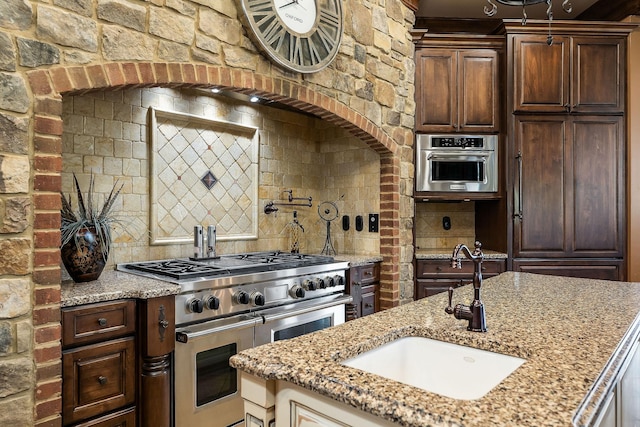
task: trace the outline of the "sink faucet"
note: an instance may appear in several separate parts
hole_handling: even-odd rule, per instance
[[[451,264],[452,268],[462,268],[461,255],[462,253],[474,263],[474,273],[473,277],[474,299],[470,306],[459,304],[452,308],[452,301],[454,288],[450,287],[448,291],[449,303],[445,310],[446,313],[453,314],[456,319],[462,319],[470,321],[466,330],[477,332],[487,332],[484,305],[480,298],[480,291],[482,284],[482,263],[484,256],[482,250],[480,241],[475,241],[475,248],[473,252],[464,244],[459,244],[454,248],[451,260]]]

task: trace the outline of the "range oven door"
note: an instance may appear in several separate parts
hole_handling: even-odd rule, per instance
[[[326,297],[319,298],[272,309],[266,309],[260,313],[265,323],[256,325],[255,340],[256,346],[299,336],[344,323],[345,319],[345,305],[353,300],[350,295],[331,295]]]
[[[221,319],[176,329],[176,343],[174,355],[174,427],[190,427],[212,425],[221,427],[243,425],[243,402],[240,391],[240,376],[235,368],[229,367],[229,358],[239,352],[254,347],[254,327],[259,318],[242,316],[235,316],[227,319]]]

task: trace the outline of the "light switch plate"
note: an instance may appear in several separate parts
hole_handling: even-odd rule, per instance
[[[379,230],[379,214],[369,214],[369,232],[378,232]]]

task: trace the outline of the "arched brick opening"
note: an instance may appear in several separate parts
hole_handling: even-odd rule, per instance
[[[60,292],[61,273],[59,260],[60,224],[60,202],[62,159],[62,95],[101,90],[120,90],[136,87],[167,86],[172,87],[194,87],[223,86],[228,90],[259,95],[313,114],[350,132],[365,142],[380,155],[381,168],[380,181],[380,251],[383,258],[381,273],[381,308],[388,308],[399,305],[400,293],[400,160],[398,144],[366,117],[323,93],[309,88],[299,82],[243,70],[215,66],[171,63],[142,63],[125,62],[97,65],[62,67],[27,72],[34,100],[33,149],[34,260],[33,264],[34,300],[33,317],[35,325],[53,324],[57,326],[38,329],[35,338],[34,356],[36,365],[35,418],[41,421],[61,412],[61,393]]]

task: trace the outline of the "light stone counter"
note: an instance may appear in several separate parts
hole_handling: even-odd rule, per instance
[[[341,254],[339,255],[335,255],[334,258],[337,261],[345,261],[349,262],[350,267],[355,267],[372,263],[384,261],[383,260],[382,256],[376,255],[345,255]]]
[[[71,281],[64,281],[61,287],[61,307],[67,307],[99,302],[130,298],[147,299],[178,294],[181,289],[178,285],[114,270],[105,270],[101,275],[98,280],[84,283],[75,283]]]
[[[234,367],[261,378],[283,380],[404,426],[588,426],[611,380],[618,371],[632,344],[640,336],[640,284],[559,277],[508,272],[484,281],[482,299],[486,306],[488,333],[475,333],[466,331],[467,322],[446,314],[447,294],[440,294],[311,334],[243,351],[230,360]],[[358,370],[343,366],[339,362],[399,337],[423,336],[526,358],[524,364],[480,400],[469,401],[451,399]],[[470,303],[473,288],[466,286],[455,290],[454,303]]]

